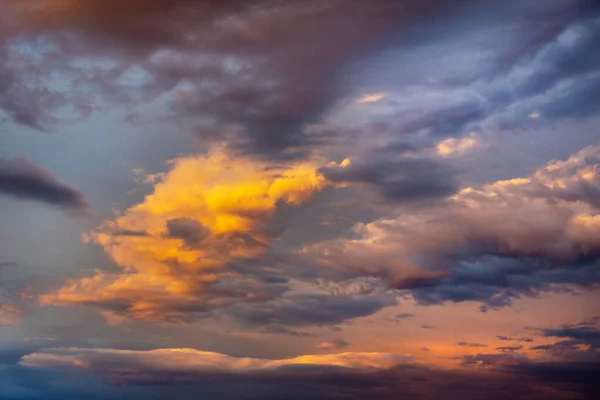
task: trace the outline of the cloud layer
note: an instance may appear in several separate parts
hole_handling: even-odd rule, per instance
[[[401,395],[405,398],[460,399],[467,397],[477,399],[499,399],[508,394],[513,398],[550,399],[582,398],[596,392],[590,381],[571,385],[546,380],[525,368],[514,374],[507,369],[502,372],[483,372],[471,369],[460,371],[447,371],[407,362],[405,358],[386,354],[364,353],[344,353],[316,356],[304,356],[283,360],[239,358],[189,349],[168,349],[144,351],[132,351],[108,349],[98,349],[59,348],[45,350],[22,357],[21,364],[29,368],[81,370],[104,376],[109,382],[127,386],[151,384],[155,391],[162,393],[164,384],[176,382],[197,394],[204,390],[192,383],[200,380],[205,388],[209,387],[213,397],[218,399],[233,395],[246,399],[302,398],[307,395],[314,399],[363,398],[383,399]],[[253,391],[237,392],[241,387],[253,387]],[[180,393],[181,398],[188,398],[184,391]]]

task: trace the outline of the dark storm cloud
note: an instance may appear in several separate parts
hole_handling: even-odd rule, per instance
[[[450,167],[425,159],[386,159],[377,154],[373,154],[373,158],[369,160],[359,161],[344,168],[334,168],[326,167],[321,170],[325,177],[333,182],[358,183],[371,185],[378,189],[387,200],[395,202],[416,202],[429,199],[442,198],[455,192],[458,188],[458,183],[454,172]]]
[[[0,158],[0,194],[24,200],[33,200],[70,210],[81,211],[87,210],[89,206],[82,193],[76,189],[60,181],[48,171],[30,161],[23,157],[18,157],[12,160]]]
[[[400,319],[405,319],[414,317],[416,315],[409,313],[400,313],[395,315],[395,318]]]

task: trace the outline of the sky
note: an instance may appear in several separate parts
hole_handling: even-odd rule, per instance
[[[600,6],[594,0],[219,0],[0,0],[0,400],[97,399],[240,399],[244,400],[345,399],[600,399]]]

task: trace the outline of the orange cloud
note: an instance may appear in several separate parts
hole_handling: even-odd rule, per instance
[[[227,271],[228,262],[255,258],[265,254],[274,238],[279,222],[275,212],[282,207],[296,206],[306,202],[326,185],[325,179],[317,172],[320,165],[316,162],[306,162],[274,168],[264,163],[245,158],[233,158],[225,151],[218,149],[204,156],[178,158],[171,163],[172,169],[154,186],[154,192],[146,197],[143,202],[130,208],[120,217],[106,222],[85,237],[86,241],[102,245],[107,254],[124,269],[124,274],[107,274],[99,271],[93,276],[69,283],[56,292],[41,297],[41,303],[46,305],[89,304],[102,305],[133,318],[157,320],[179,320],[182,314],[181,310],[193,307],[197,310],[220,301],[206,294],[204,288],[222,277],[236,275]],[[261,295],[251,292],[244,295],[250,300]]]

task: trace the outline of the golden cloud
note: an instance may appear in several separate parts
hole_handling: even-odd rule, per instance
[[[184,157],[171,161],[171,169],[154,187],[154,192],[146,197],[143,202],[126,210],[122,216],[104,223],[97,229],[85,236],[86,241],[103,246],[107,254],[124,269],[124,274],[107,274],[99,271],[93,276],[69,283],[56,292],[41,297],[41,303],[46,305],[89,304],[103,305],[134,318],[158,320],[179,318],[182,313],[173,309],[197,307],[218,301],[207,296],[203,289],[223,276],[235,276],[226,269],[231,261],[255,258],[265,254],[275,237],[276,225],[281,224],[275,212],[282,207],[301,205],[328,184],[318,172],[319,162],[311,161],[277,167],[247,158],[234,158],[222,149],[217,149],[205,156]],[[257,294],[247,293],[249,297]]]

